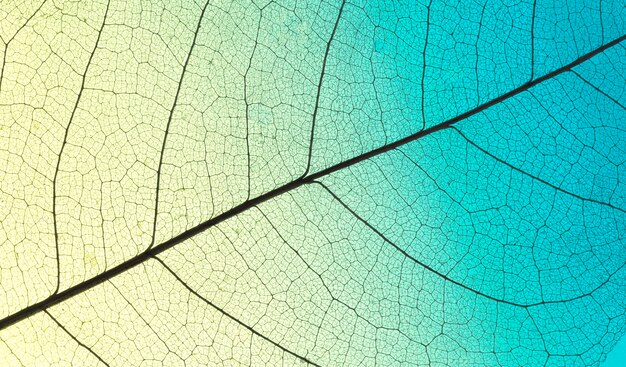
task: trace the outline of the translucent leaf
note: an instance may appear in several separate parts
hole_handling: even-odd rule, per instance
[[[9,366],[278,365],[588,366],[600,364],[626,331],[626,113],[626,8],[621,1],[291,1],[176,1],[132,0],[15,2],[0,1],[0,361]]]

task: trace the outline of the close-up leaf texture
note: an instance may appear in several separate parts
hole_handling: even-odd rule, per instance
[[[617,0],[0,0],[0,366],[297,366],[600,366],[626,332],[626,2]]]

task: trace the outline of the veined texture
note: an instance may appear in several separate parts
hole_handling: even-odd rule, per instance
[[[0,0],[0,364],[10,366],[86,365],[131,366],[218,365],[599,366],[626,331],[626,8],[623,1],[452,0],[399,1],[99,0]]]

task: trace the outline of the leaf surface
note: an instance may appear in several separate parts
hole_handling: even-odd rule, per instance
[[[0,8],[0,359],[8,365],[362,365],[541,366],[599,365],[626,330],[626,146],[626,24],[626,9],[620,1],[525,2],[259,1],[117,1],[81,2],[45,0],[25,3],[6,1]]]

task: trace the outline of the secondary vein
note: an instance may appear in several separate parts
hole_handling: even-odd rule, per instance
[[[447,128],[458,122],[477,114],[495,105],[526,91],[535,86],[568,71],[593,57],[626,40],[626,34],[584,55],[570,63],[543,76],[528,82],[502,95],[453,118],[411,135],[340,163],[308,176],[304,176],[257,197],[249,200],[174,237],[88,280],[78,284],[21,310],[0,320],[0,331],[18,322],[102,283],[196,235],[245,211],[284,193],[313,182],[334,172],[395,149],[403,145]]]

